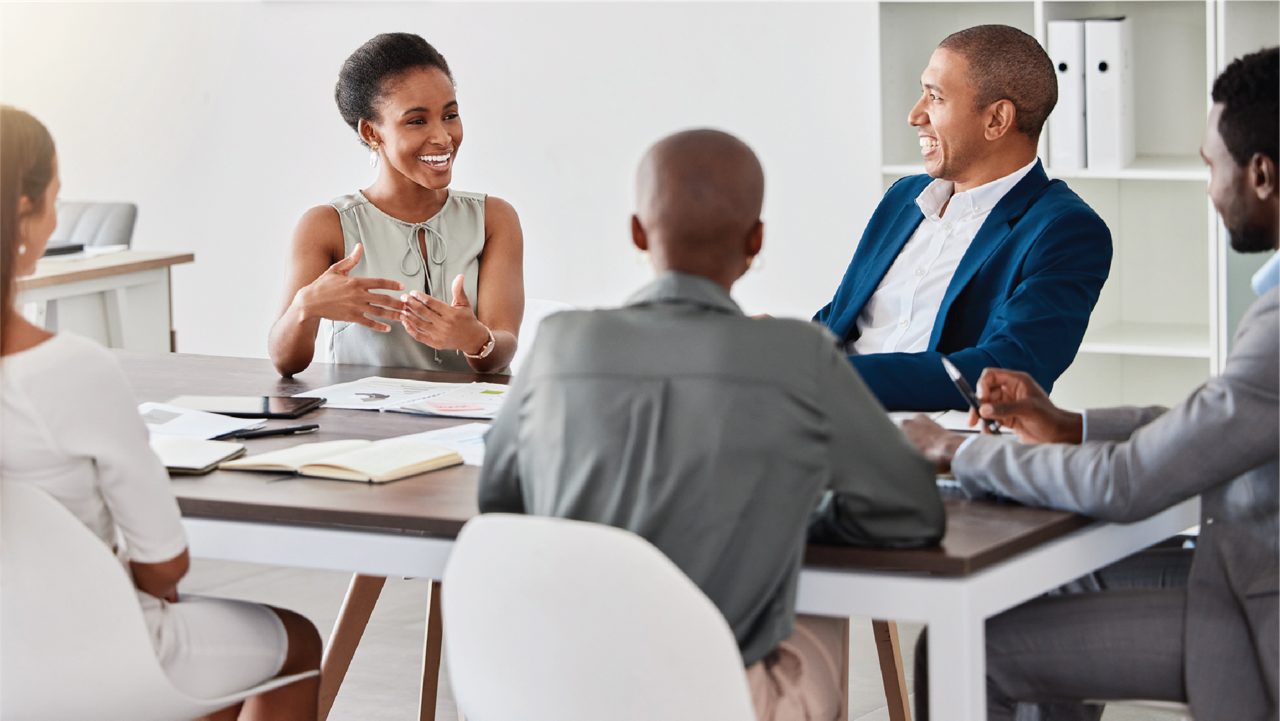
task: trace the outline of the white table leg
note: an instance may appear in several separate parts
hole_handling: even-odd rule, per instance
[[[929,717],[938,721],[986,721],[985,621],[976,614],[963,609],[951,608],[949,614],[935,619],[928,626]]]
[[[106,329],[108,342],[108,346],[112,348],[125,348],[125,330],[127,319],[126,288],[114,288],[104,292],[103,297],[105,308]]]

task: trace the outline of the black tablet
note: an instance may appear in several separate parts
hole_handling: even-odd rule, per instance
[[[275,396],[180,396],[167,402],[172,405],[236,417],[255,418],[297,418],[310,411],[320,407],[326,400],[322,398],[306,398]]]

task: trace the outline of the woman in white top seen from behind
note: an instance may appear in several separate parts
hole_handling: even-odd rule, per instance
[[[166,470],[148,446],[147,433],[126,380],[111,352],[74,335],[49,333],[24,319],[15,306],[15,278],[32,273],[56,225],[55,201],[60,185],[54,143],[45,126],[26,112],[0,104],[0,429],[0,493],[7,483],[28,483],[38,486],[62,503],[120,556],[132,578],[160,663],[176,687],[195,697],[211,698],[249,688],[275,676],[319,668],[322,643],[312,622],[296,613],[241,601],[179,595],[177,585],[190,566],[185,536]],[[216,720],[243,719],[283,721],[316,719],[319,679],[314,677],[249,699],[209,717]]]

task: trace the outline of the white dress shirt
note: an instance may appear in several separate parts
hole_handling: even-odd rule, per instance
[[[1011,174],[965,192],[955,193],[953,181],[934,179],[915,200],[925,217],[892,264],[857,319],[858,338],[848,344],[846,351],[852,354],[926,351],[943,297],[957,267],[991,210],[1036,164],[1034,160]]]

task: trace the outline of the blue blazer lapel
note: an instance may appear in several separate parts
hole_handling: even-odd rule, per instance
[[[959,263],[941,302],[929,340],[929,349],[936,348],[945,324],[945,320],[952,304],[993,252],[1001,246],[1016,224],[1026,213],[1037,198],[1049,187],[1050,182],[1041,164],[1038,160],[1036,165],[1007,193],[990,213]]]
[[[859,263],[856,282],[839,318],[832,326],[833,331],[842,341],[851,338],[856,331],[856,319],[901,251],[924,218],[913,198],[902,206],[879,244],[863,262]]]

